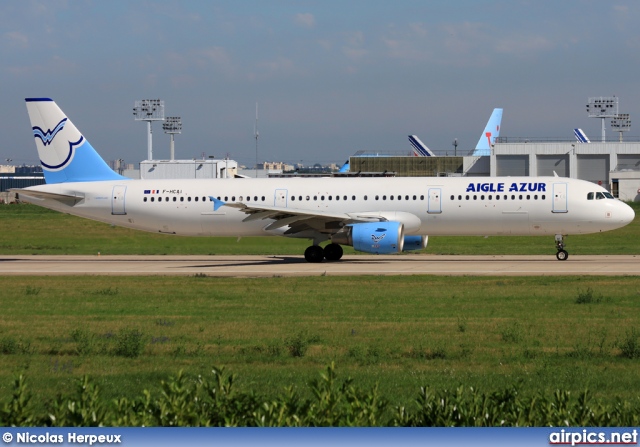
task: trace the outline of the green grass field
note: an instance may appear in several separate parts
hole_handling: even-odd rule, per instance
[[[0,277],[0,366],[0,394],[8,396],[13,378],[23,373],[42,407],[59,393],[69,393],[83,374],[90,375],[108,398],[139,396],[143,389],[158,389],[160,381],[183,370],[191,377],[208,374],[213,366],[223,366],[238,376],[237,387],[269,396],[279,395],[289,385],[308,395],[308,382],[333,361],[340,377],[351,376],[364,389],[379,384],[380,393],[394,404],[411,404],[422,385],[436,389],[453,389],[462,386],[491,391],[514,385],[527,395],[567,390],[575,395],[588,388],[596,398],[610,403],[618,399],[635,401],[640,384],[640,281],[638,277],[556,277],[496,278],[415,276],[409,277],[218,278],[204,277]],[[209,239],[171,237],[125,230],[24,205],[0,207],[0,254],[126,254],[301,253],[307,242],[281,238]],[[553,252],[553,238],[440,238],[432,238],[426,252],[469,254],[536,254]],[[571,254],[640,254],[638,217],[634,223],[614,232],[568,238]]]
[[[379,383],[382,394],[395,403],[410,402],[421,386],[450,389],[463,385],[492,391],[516,384],[526,393],[569,390],[575,393],[588,389],[600,399],[634,399],[640,384],[640,283],[637,277],[605,278],[459,278],[419,276],[414,277],[288,278],[247,279],[194,277],[0,277],[2,312],[0,319],[0,389],[5,396],[13,376],[23,372],[42,399],[52,399],[57,392],[69,390],[77,377],[89,373],[110,397],[138,395],[144,388],[157,386],[160,379],[183,370],[192,375],[205,374],[214,366],[225,366],[239,376],[239,387],[268,395],[281,393],[288,384],[304,392],[306,383],[334,360],[340,374],[352,376],[363,388]],[[117,352],[126,331],[139,333],[139,355],[128,356]]]

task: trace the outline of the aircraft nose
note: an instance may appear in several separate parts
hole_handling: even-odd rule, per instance
[[[634,220],[635,216],[635,214],[634,210],[630,206],[625,203],[619,202],[622,206],[620,212],[620,216],[621,220],[625,223],[623,224],[626,225],[630,223]]]

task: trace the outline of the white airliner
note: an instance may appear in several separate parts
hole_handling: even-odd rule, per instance
[[[558,260],[567,259],[563,235],[595,233],[623,227],[634,219],[634,211],[600,186],[582,180],[554,177],[450,178],[440,177],[402,178],[320,178],[133,180],[122,177],[111,170],[53,100],[46,98],[27,98],[26,102],[46,184],[17,190],[22,200],[63,212],[116,225],[153,232],[190,236],[250,236],[273,235],[310,239],[314,243],[304,251],[308,262],[337,261],[342,257],[342,245],[349,245],[362,252],[385,254],[425,248],[429,235],[554,235]],[[324,248],[319,245],[330,240]]]

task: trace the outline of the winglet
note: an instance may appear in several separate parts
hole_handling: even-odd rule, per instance
[[[225,205],[226,203],[212,196],[209,196],[214,205],[213,210],[216,211],[221,207]]]

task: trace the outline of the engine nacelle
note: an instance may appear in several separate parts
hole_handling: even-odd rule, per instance
[[[338,244],[352,246],[356,250],[368,253],[380,254],[401,253],[404,245],[404,227],[402,223],[396,222],[372,222],[370,223],[361,223],[349,225],[342,230],[331,237],[332,242]]]
[[[408,235],[404,237],[403,251],[419,250],[426,248],[428,241],[428,235]]]

